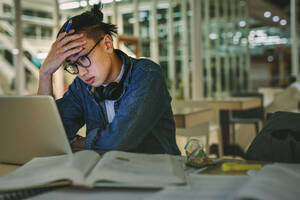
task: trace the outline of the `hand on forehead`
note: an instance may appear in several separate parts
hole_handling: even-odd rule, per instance
[[[86,38],[86,37],[84,34],[83,36],[77,39],[71,40],[64,46],[70,45],[69,46],[73,44],[71,43],[81,43],[85,42],[85,44],[83,44],[83,46],[82,50],[66,58],[66,61],[69,62],[73,62],[77,60],[80,56],[85,55],[88,51],[88,50],[93,43],[92,41],[94,40]]]

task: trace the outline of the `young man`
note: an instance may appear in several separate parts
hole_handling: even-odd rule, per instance
[[[148,59],[136,59],[129,57],[120,50],[114,49],[112,35],[116,33],[116,26],[108,23],[103,23],[103,15],[98,4],[89,11],[73,17],[69,21],[65,23],[58,33],[57,39],[53,44],[47,57],[44,61],[40,70],[40,75],[38,95],[52,95],[52,75],[63,63],[66,71],[77,76],[63,97],[56,101],[69,139],[73,147],[102,150],[110,150],[115,149],[134,152],[180,154],[175,139],[175,128],[172,110],[170,105],[171,99],[166,86],[160,66]],[[79,137],[75,134],[85,123],[87,128],[86,138]],[[67,35],[66,31],[68,24],[72,27]]]

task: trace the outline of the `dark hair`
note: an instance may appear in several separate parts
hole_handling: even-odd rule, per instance
[[[113,24],[109,23],[104,23],[103,20],[103,13],[101,12],[102,6],[101,2],[98,4],[94,4],[91,10],[92,11],[87,11],[79,15],[73,17],[66,21],[59,31],[57,35],[57,38],[60,33],[64,32],[67,26],[68,22],[72,19],[72,23],[71,28],[75,30],[75,33],[79,33],[83,32],[86,33],[87,38],[92,38],[95,42],[100,39],[103,35],[108,34],[111,36],[117,34],[117,26]]]

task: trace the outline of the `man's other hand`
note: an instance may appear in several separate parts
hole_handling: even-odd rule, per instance
[[[75,141],[71,143],[71,147],[74,148],[85,149],[85,137],[78,137]]]

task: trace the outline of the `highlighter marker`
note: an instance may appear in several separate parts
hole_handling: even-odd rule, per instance
[[[70,19],[68,23],[65,31],[66,35],[68,34],[72,24],[72,19]]]
[[[223,172],[230,171],[237,171],[246,170],[257,169],[257,170],[261,168],[263,166],[260,164],[241,164],[233,162],[226,162],[228,163],[223,163],[221,167],[221,168]]]

